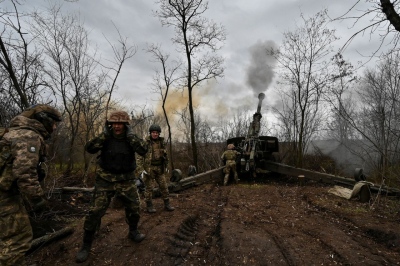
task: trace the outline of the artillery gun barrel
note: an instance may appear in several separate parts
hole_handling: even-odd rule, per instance
[[[257,108],[257,113],[260,113],[261,109],[262,102],[265,97],[265,94],[264,93],[260,93],[258,96],[259,102]]]

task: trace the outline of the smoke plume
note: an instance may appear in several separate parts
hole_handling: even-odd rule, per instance
[[[268,41],[258,41],[257,43],[250,47],[250,51],[251,59],[249,67],[247,69],[247,83],[253,91],[255,96],[258,96],[258,94],[267,90],[273,79],[274,75],[273,69],[277,60],[266,52],[271,49],[276,49],[276,44],[272,41]]]

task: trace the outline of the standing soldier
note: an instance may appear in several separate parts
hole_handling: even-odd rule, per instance
[[[161,128],[158,124],[154,124],[150,126],[149,131],[150,136],[146,137],[146,142],[149,148],[149,150],[145,157],[139,158],[140,163],[147,174],[146,175],[145,180],[146,190],[144,194],[147,207],[147,212],[151,213],[155,213],[156,211],[153,206],[152,200],[153,194],[153,182],[155,181],[158,183],[161,194],[164,201],[164,206],[165,210],[169,211],[173,211],[175,208],[171,206],[170,207],[168,186],[166,181],[165,174],[167,170],[168,164],[168,158],[167,153],[165,147],[166,147],[163,136],[160,138]]]
[[[83,244],[76,257],[76,262],[80,263],[87,260],[92,244],[96,230],[100,227],[101,219],[105,214],[111,200],[114,195],[120,198],[125,208],[126,221],[129,226],[129,232],[128,237],[136,242],[141,242],[146,236],[138,231],[138,225],[140,218],[140,201],[139,196],[135,182],[136,178],[134,172],[136,167],[135,152],[141,155],[145,155],[147,151],[146,145],[133,132],[129,122],[129,115],[123,111],[116,111],[111,113],[101,134],[88,142],[85,147],[87,152],[94,154],[100,151],[95,180],[95,188],[91,205],[89,212],[85,219],[84,228]]]
[[[23,203],[23,198],[26,198],[34,211],[42,209],[47,205],[42,188],[39,183],[39,179],[43,179],[45,173],[40,164],[45,161],[46,151],[45,140],[50,138],[51,134],[56,127],[56,122],[61,121],[61,115],[59,111],[48,105],[40,104],[29,108],[11,120],[9,131],[0,139],[0,256],[0,265],[26,265],[25,258],[25,253],[30,249],[33,235],[32,230],[27,212]]]
[[[238,175],[236,169],[236,158],[238,154],[241,154],[239,152],[235,150],[235,146],[233,144],[229,144],[226,151],[222,154],[221,159],[224,163],[226,165],[224,169],[225,176],[224,179],[224,186],[226,186],[228,182],[230,173],[233,173],[235,182],[237,185],[238,181]]]

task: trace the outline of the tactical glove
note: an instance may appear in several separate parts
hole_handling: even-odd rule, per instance
[[[140,140],[136,134],[134,132],[132,126],[128,124],[127,126],[126,124],[126,136],[128,140],[132,143],[134,143],[140,141]]]
[[[111,130],[110,126],[106,120],[105,125],[103,129],[103,133],[104,137],[108,138],[109,137],[110,137],[112,133]]]
[[[142,156],[146,154],[148,150],[148,146],[147,146],[146,142],[141,139],[134,133],[133,128],[130,124],[126,125],[126,136],[129,143],[137,153]]]
[[[38,176],[38,181],[41,182],[45,179],[46,175],[46,171],[42,168],[39,166],[37,170]]]
[[[127,126],[126,124],[126,135],[128,138],[132,138],[134,139],[138,138],[135,133],[134,134],[133,128],[132,126],[128,124]]]

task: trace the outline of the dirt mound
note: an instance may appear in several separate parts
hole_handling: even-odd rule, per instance
[[[241,182],[240,184],[221,187],[216,183],[194,187],[171,196],[171,205],[177,209],[173,212],[164,211],[162,200],[158,198],[153,201],[158,212],[154,214],[143,213],[140,225],[141,232],[146,234],[146,239],[138,244],[127,239],[128,229],[124,219],[124,209],[110,207],[103,219],[101,227],[96,237],[89,260],[82,265],[277,265],[352,265],[356,264],[377,265],[400,265],[400,205],[398,199],[382,198],[374,205],[375,209],[371,210],[370,204],[341,198],[327,192],[330,187],[310,182],[303,186],[299,186],[292,180],[285,179],[279,180],[270,179],[265,182]],[[37,250],[28,256],[29,263],[39,265],[75,265],[75,256],[81,244],[83,217],[73,224],[76,229],[72,235]]]

